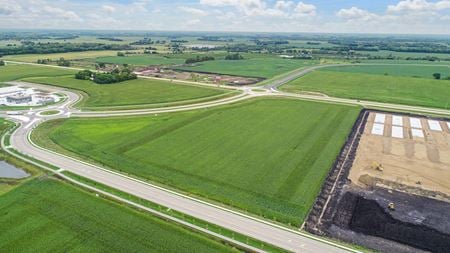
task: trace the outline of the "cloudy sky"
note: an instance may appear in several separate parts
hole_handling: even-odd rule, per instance
[[[450,34],[450,0],[351,0],[288,0],[284,1],[270,0],[171,0],[60,0],[0,0],[0,28],[71,29],[169,30],[182,31],[243,31],[266,32],[314,32],[379,33],[405,33]]]

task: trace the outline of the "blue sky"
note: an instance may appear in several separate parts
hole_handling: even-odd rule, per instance
[[[338,0],[191,0],[183,1],[137,0],[0,0],[0,28],[75,29],[166,30],[183,31],[238,31],[267,32],[322,32],[345,33],[401,33],[450,34],[450,0],[370,0],[360,1]]]

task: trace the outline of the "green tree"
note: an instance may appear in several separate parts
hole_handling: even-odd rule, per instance
[[[88,80],[92,77],[94,73],[92,71],[88,70],[83,70],[75,74],[75,78],[77,79],[84,80]]]
[[[6,65],[4,61],[2,60],[0,60],[0,66],[5,66]]]
[[[439,73],[435,73],[434,72],[433,77],[438,80],[441,79],[441,74]]]

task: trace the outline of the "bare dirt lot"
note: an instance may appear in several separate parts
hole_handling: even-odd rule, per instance
[[[135,73],[139,75],[155,77],[159,78],[174,79],[179,80],[200,82],[204,83],[215,84],[228,85],[239,86],[256,84],[264,79],[259,78],[255,78],[235,76],[216,74],[205,73],[199,72],[193,72],[181,71],[169,69],[162,69],[158,67],[145,67],[135,69]]]
[[[445,121],[406,116],[371,112],[368,117],[367,123],[359,145],[354,163],[348,178],[354,183],[360,186],[379,186],[442,200],[450,201],[450,129]],[[378,126],[384,126],[383,134],[372,130]]]
[[[304,225],[305,230],[315,234],[323,235],[363,246],[383,252],[450,252],[450,125],[447,120],[406,114],[393,114],[379,111],[363,110],[338,158],[332,168],[318,198]]]

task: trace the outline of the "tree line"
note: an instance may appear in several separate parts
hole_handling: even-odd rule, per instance
[[[215,60],[215,58],[211,56],[201,56],[201,57],[197,55],[195,58],[190,58],[186,59],[185,64],[191,64],[200,62],[209,61]]]
[[[133,73],[130,69],[126,68],[120,69],[117,68],[113,70],[114,71],[103,73],[99,73],[88,70],[83,70],[75,74],[75,78],[81,80],[91,80],[96,83],[99,84],[109,84],[121,82],[129,80],[137,79],[137,75]]]
[[[134,48],[128,45],[115,45],[96,43],[77,43],[79,44],[71,43],[39,43],[29,42],[22,45],[23,46],[14,47],[10,47],[0,48],[0,56],[6,55],[29,54],[47,54],[54,53],[77,52],[85,51],[104,50],[129,50]]]

